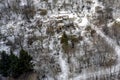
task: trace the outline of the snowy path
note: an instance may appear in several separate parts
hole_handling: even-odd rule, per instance
[[[63,53],[60,53],[59,57],[60,67],[61,65],[62,74],[60,75],[60,79],[58,80],[68,80],[69,69],[68,64],[66,61],[66,58],[63,58]]]

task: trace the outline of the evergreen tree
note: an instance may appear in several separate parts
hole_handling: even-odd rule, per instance
[[[9,72],[9,76],[16,77],[20,76],[19,75],[18,73],[19,67],[18,66],[19,58],[11,52],[10,57],[9,55],[10,61],[10,65]]]
[[[26,53],[26,51],[22,49],[19,54],[20,54],[18,58],[14,53],[13,55],[12,51],[10,55],[6,54],[6,53],[4,50],[1,54],[0,65],[0,74],[1,74],[6,77],[10,76],[16,78],[20,76],[22,74],[33,70],[33,66],[32,61],[31,63],[32,58],[28,53],[27,51]]]
[[[61,38],[62,49],[63,49],[65,53],[68,53],[69,52],[68,48],[69,50],[68,39],[69,41],[67,34],[64,32]]]
[[[33,70],[33,68],[32,70],[33,66],[32,61],[31,63],[32,57],[27,53],[29,52],[24,51],[26,50],[21,49],[19,59],[19,65],[20,71],[23,71],[19,73],[27,72]]]
[[[9,55],[5,53],[7,52],[4,51],[0,53],[1,54],[0,67],[0,74],[1,74],[6,77],[9,75],[10,62]]]

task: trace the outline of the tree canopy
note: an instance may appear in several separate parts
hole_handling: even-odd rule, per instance
[[[0,65],[0,74],[3,74],[1,75],[7,77],[10,76],[16,78],[20,76],[22,74],[33,70],[33,63],[30,61],[32,61],[32,57],[28,54],[28,52],[22,49],[21,48],[19,55],[20,56],[16,56],[15,53],[14,55],[12,51],[9,56],[5,51],[4,51],[0,53],[1,54]]]

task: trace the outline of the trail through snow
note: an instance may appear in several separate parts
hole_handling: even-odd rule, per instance
[[[60,66],[61,66],[62,74],[60,75],[60,79],[58,80],[68,80],[68,78],[69,70],[68,65],[66,61],[66,58],[63,58],[63,53],[60,52],[59,58]]]

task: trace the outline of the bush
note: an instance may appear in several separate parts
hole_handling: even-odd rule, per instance
[[[89,25],[84,29],[87,31],[91,31],[92,30],[90,25]]]
[[[79,37],[78,37],[75,35],[71,35],[70,38],[71,42],[75,43],[79,42]]]
[[[65,53],[67,53],[74,48],[75,50],[75,44],[79,42],[81,39],[82,41],[82,37],[79,36],[78,38],[76,35],[68,35],[64,32],[61,38],[61,41],[62,47]],[[71,44],[69,43],[67,42],[71,42]]]
[[[61,44],[66,44],[67,46],[68,42],[68,37],[65,32],[64,32],[61,38]]]
[[[40,15],[44,16],[47,15],[47,10],[45,9],[40,9]]]
[[[0,74],[1,74],[6,77],[10,76],[11,77],[17,78],[18,77],[22,74],[33,70],[33,65],[31,61],[32,59],[33,58],[29,55],[28,54],[25,50],[22,49],[20,52],[20,53],[19,57],[18,57],[11,52],[11,54],[9,55],[5,53],[7,52],[3,51],[1,54],[0,67]]]
[[[30,20],[32,17],[33,19],[36,13],[35,8],[34,6],[27,6],[24,8],[23,9],[22,13],[27,20]]]
[[[67,53],[69,48],[68,41],[68,37],[65,32],[64,32],[61,38],[62,49],[63,49],[65,53]]]
[[[54,28],[51,26],[46,29],[46,33],[49,35],[54,35]]]

